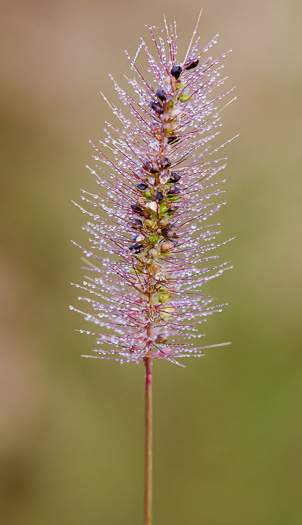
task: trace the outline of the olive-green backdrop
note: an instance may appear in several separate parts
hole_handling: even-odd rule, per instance
[[[147,38],[146,24],[162,25],[162,14],[178,21],[180,49],[185,50],[201,6],[198,0],[179,1],[3,0],[0,5],[1,107],[1,208],[0,297],[1,319],[0,505],[3,525],[138,525],[143,523],[143,367],[80,358],[94,346],[92,340],[75,332],[75,328],[87,328],[83,319],[68,311],[68,304],[76,304],[76,291],[68,283],[81,280],[81,254],[69,241],[85,242],[81,227],[85,218],[70,202],[78,199],[80,187],[96,189],[85,164],[90,162],[92,151],[87,140],[102,138],[104,121],[111,116],[98,91],[113,97],[109,71],[120,81],[129,72],[123,49],[134,53],[141,35]],[[207,351],[204,358],[188,360],[186,370],[161,361],[154,366],[154,525],[298,525],[302,523],[301,312],[301,200],[301,111],[302,65],[301,40],[302,4],[297,0],[239,1],[205,0],[199,33],[204,44],[218,31],[221,37],[212,55],[234,48],[226,60],[227,86],[236,85],[238,101],[224,111],[223,139],[240,133],[240,138],[228,146],[227,191],[228,206],[220,213],[224,238],[236,235],[236,240],[220,250],[222,260],[231,260],[235,269],[208,285],[207,292],[230,304],[223,313],[210,319],[206,327],[208,345],[231,340],[232,346]]]

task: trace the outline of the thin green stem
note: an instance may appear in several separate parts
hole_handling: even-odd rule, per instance
[[[152,525],[152,358],[148,355],[145,359],[145,497],[144,520],[144,525]]]

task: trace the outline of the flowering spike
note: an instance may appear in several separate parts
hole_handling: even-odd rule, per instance
[[[221,192],[213,179],[217,173],[225,167],[225,159],[216,159],[212,157],[224,144],[214,149],[211,144],[220,131],[219,101],[232,91],[214,93],[225,81],[220,76],[224,55],[214,60],[206,54],[216,41],[217,36],[201,50],[195,29],[183,63],[177,59],[177,43],[176,24],[170,27],[164,19],[167,42],[154,34],[154,28],[149,27],[157,58],[153,56],[143,39],[133,60],[126,53],[135,77],[127,79],[135,94],[129,95],[111,77],[122,104],[128,108],[124,111],[103,97],[118,120],[117,126],[106,122],[105,140],[100,142],[102,149],[94,145],[96,165],[91,171],[101,189],[93,195],[83,191],[82,200],[91,206],[92,212],[80,209],[90,217],[84,229],[88,232],[90,247],[83,250],[85,256],[94,258],[95,264],[87,261],[86,269],[90,274],[81,287],[87,295],[79,298],[90,306],[90,313],[75,309],[96,326],[97,357],[125,362],[140,362],[148,358],[162,358],[178,364],[174,359],[191,356],[200,356],[205,347],[195,346],[193,341],[201,336],[198,328],[213,312],[220,312],[223,305],[215,305],[213,299],[201,292],[202,285],[227,270],[226,264],[208,266],[219,257],[214,252],[219,245],[215,241],[217,224],[207,222],[222,205],[214,201]],[[146,79],[136,65],[137,56],[143,50],[146,54],[151,78]]]

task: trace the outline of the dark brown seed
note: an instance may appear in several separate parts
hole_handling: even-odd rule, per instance
[[[132,229],[140,229],[143,225],[142,221],[138,219],[134,219],[130,224]]]
[[[151,161],[147,160],[145,160],[142,166],[144,170],[149,171],[150,171],[150,168],[152,165]]]
[[[159,115],[160,115],[164,112],[164,108],[158,103],[151,101],[150,104],[151,109],[152,109]]]
[[[176,186],[172,186],[169,190],[167,194],[168,195],[177,195],[181,192],[180,188],[179,188]]]
[[[194,60],[190,60],[186,62],[184,66],[183,66],[185,70],[189,70],[193,69],[197,67],[199,63],[199,59],[192,59]]]
[[[131,205],[132,211],[136,213],[140,213],[139,214],[143,212],[143,209],[136,205]]]
[[[160,202],[164,200],[164,196],[162,192],[159,191],[157,192],[155,197],[157,202]]]
[[[133,251],[135,253],[140,253],[143,247],[143,246],[144,245],[135,243],[131,245],[130,244],[129,250]]]
[[[162,168],[162,169],[166,169],[171,166],[171,161],[167,158],[169,157],[164,157],[160,160],[160,164]]]
[[[175,172],[171,172],[169,181],[168,181],[169,183],[173,182],[177,182],[181,179],[181,175],[180,175]]]
[[[147,185],[143,183],[140,183],[135,186],[141,191],[145,191],[148,187]]]
[[[159,168],[157,164],[153,164],[153,162],[149,171],[153,174],[158,173],[159,169]]]
[[[182,69],[181,66],[177,65],[179,66],[173,66],[170,72],[172,76],[175,76],[173,77],[177,79],[179,78],[181,73],[182,73]]]
[[[145,160],[142,166],[144,170],[149,172],[150,173],[157,173],[159,171],[159,167],[154,163],[148,160]]]
[[[165,102],[167,97],[167,95],[164,90],[160,89],[157,89],[156,94],[157,98],[163,102]]]
[[[178,238],[178,236],[174,230],[170,228],[164,228],[162,231],[163,236],[170,238]]]
[[[166,237],[172,237],[173,231],[173,230],[168,228],[164,228],[163,230],[162,228],[162,235]]]
[[[169,136],[167,140],[168,144],[175,144],[179,142],[180,140],[180,138],[176,136]]]

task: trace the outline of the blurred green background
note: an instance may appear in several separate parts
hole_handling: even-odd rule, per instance
[[[2,0],[1,6],[1,214],[0,295],[1,321],[0,505],[3,525],[92,525],[143,524],[143,367],[83,359],[79,356],[90,351],[94,342],[73,331],[85,322],[67,309],[70,303],[76,304],[76,291],[68,283],[82,280],[80,253],[70,242],[71,237],[79,242],[84,238],[81,227],[85,219],[70,201],[78,199],[80,188],[96,188],[85,166],[92,152],[87,140],[102,138],[104,120],[111,117],[98,92],[111,96],[110,71],[119,81],[128,70],[123,48],[134,54],[141,35],[147,36],[146,24],[162,25],[162,13],[178,22],[180,49],[185,50],[201,5],[198,0],[149,2],[144,1],[62,0]],[[154,525],[294,525],[302,523],[301,312],[301,130],[302,61],[301,44],[302,3],[298,1],[240,1],[204,0],[200,32],[204,44],[218,31],[221,39],[212,54],[234,48],[227,60],[228,86],[236,85],[238,101],[224,111],[224,139],[239,132],[242,136],[228,147],[228,205],[221,214],[224,238],[235,235],[237,239],[220,250],[222,260],[231,260],[235,269],[209,285],[206,291],[230,303],[223,313],[210,319],[205,327],[208,344],[232,340],[232,346],[208,351],[203,359],[187,361],[185,370],[160,361],[154,365]]]

